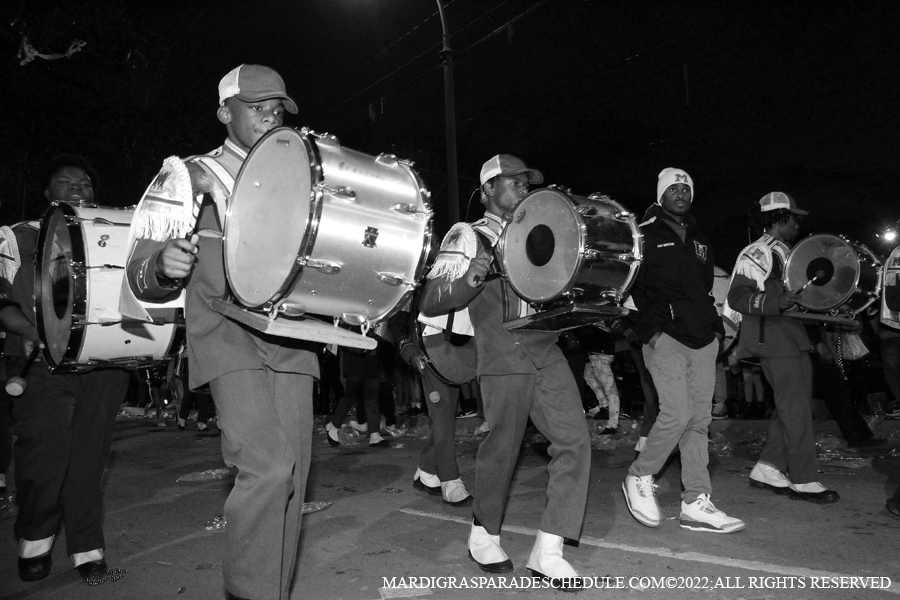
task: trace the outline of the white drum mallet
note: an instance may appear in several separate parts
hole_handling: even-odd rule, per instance
[[[20,375],[9,378],[5,386],[5,390],[8,395],[15,397],[21,396],[27,388],[27,384],[26,377],[31,367],[35,361],[40,351],[40,345],[35,345],[26,362],[20,374]]]

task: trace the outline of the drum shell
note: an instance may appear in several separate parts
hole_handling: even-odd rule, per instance
[[[829,276],[824,282],[816,281],[809,284],[800,294],[800,306],[812,312],[828,312],[846,304],[851,310],[858,311],[874,302],[881,287],[882,270],[880,262],[866,247],[838,235],[820,233],[809,235],[795,245],[788,256],[785,266],[783,281],[786,290],[800,290],[815,276],[820,265],[825,265]]]
[[[267,311],[277,306],[288,307],[288,314],[308,313],[341,318],[354,325],[381,321],[394,312],[412,291],[423,272],[431,235],[431,212],[428,193],[410,165],[391,156],[371,156],[339,146],[337,139],[282,127],[266,135],[250,152],[237,178],[225,225],[225,258],[228,281],[237,301],[245,307]]]
[[[642,257],[642,238],[634,216],[613,200],[603,197],[589,198],[568,194],[552,187],[532,191],[517,205],[499,243],[503,271],[516,293],[525,300],[540,305],[566,300],[586,302],[619,301],[633,283]]]
[[[38,332],[44,345],[43,358],[53,370],[76,371],[93,366],[118,366],[131,368],[159,363],[174,357],[181,350],[184,334],[180,309],[167,309],[156,313],[157,319],[152,323],[125,318],[117,311],[128,251],[128,232],[134,213],[133,209],[57,204],[48,209],[42,220],[35,263],[35,310]]]

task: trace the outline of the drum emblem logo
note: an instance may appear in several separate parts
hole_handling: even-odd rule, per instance
[[[696,254],[699,260],[704,263],[706,262],[707,254],[707,246],[694,241],[695,249]]]
[[[367,227],[365,232],[364,239],[362,243],[365,247],[372,248],[376,247],[376,242],[379,232],[377,228],[371,227]]]

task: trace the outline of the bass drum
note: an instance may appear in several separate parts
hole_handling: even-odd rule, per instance
[[[783,281],[785,289],[795,291],[805,287],[800,294],[800,306],[812,312],[829,312],[846,304],[856,314],[877,300],[881,287],[882,265],[872,252],[863,245],[855,243],[842,236],[827,234],[812,234],[796,244],[787,257]]]
[[[184,339],[183,312],[177,308],[151,309],[152,323],[123,317],[118,308],[127,255],[128,232],[134,213],[133,209],[93,207],[59,204],[50,207],[42,219],[35,262],[34,292],[37,329],[44,346],[42,356],[52,370],[77,371],[100,366],[134,368],[156,364],[174,358],[181,350]]]
[[[620,302],[634,281],[642,258],[642,237],[634,216],[615,201],[603,196],[582,197],[565,193],[555,188],[544,188],[532,192],[516,206],[499,242],[502,269],[511,286],[520,297],[535,305],[545,305],[558,301],[595,302]]]
[[[226,275],[235,300],[246,308],[292,316],[306,313],[340,318],[350,325],[367,326],[387,318],[408,298],[422,276],[430,244],[432,213],[429,194],[410,163],[385,154],[375,157],[341,147],[336,137],[283,127],[269,132],[251,150],[236,179],[224,227],[224,244]]]

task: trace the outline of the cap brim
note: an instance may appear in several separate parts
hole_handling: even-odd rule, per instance
[[[257,102],[274,99],[282,99],[286,111],[292,114],[298,114],[298,109],[296,103],[289,97],[281,94],[254,96],[249,96],[240,94],[233,97],[245,102]]]
[[[541,172],[534,169],[526,169],[515,172],[506,174],[500,174],[503,176],[514,176],[522,174],[527,174],[529,183],[532,184],[539,184],[543,182],[544,178]]]
[[[791,211],[790,212],[799,216],[805,216],[809,214],[808,211],[803,210],[798,208],[793,208],[789,210]]]

